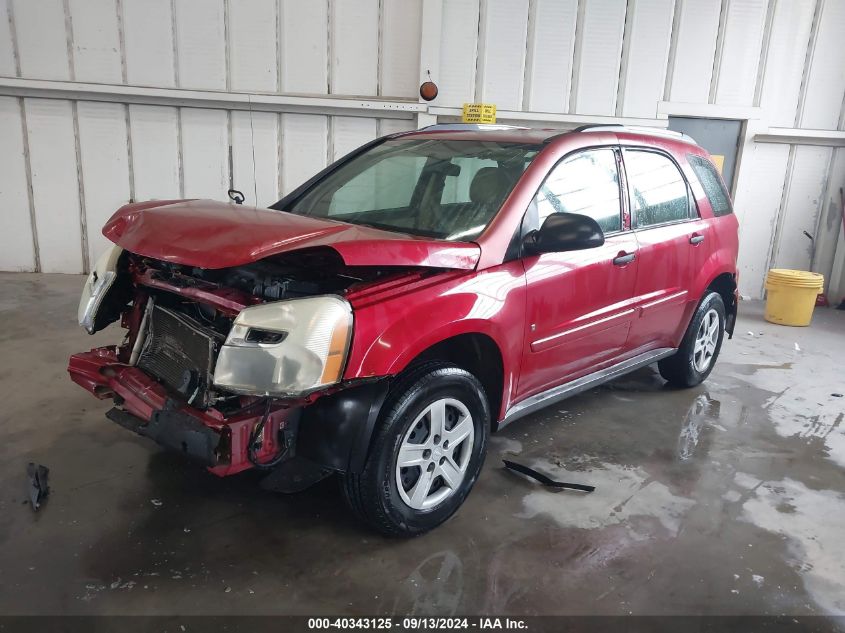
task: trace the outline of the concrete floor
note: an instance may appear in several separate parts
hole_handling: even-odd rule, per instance
[[[845,399],[830,394],[845,391],[845,312],[818,309],[811,328],[786,328],[763,322],[760,303],[744,303],[734,339],[725,343],[720,361],[706,384],[692,390],[668,390],[651,367],[518,422],[493,439],[484,470],[466,504],[450,522],[424,537],[408,541],[385,540],[360,527],[346,512],[333,479],[296,496],[262,492],[251,473],[221,480],[104,419],[109,404],[96,401],[66,377],[68,354],[118,340],[116,327],[89,338],[75,325],[80,276],[0,274],[0,425],[0,614],[518,614],[753,614],[828,615],[845,613],[845,423]],[[501,457],[512,456],[562,479],[597,485],[594,494],[551,493],[501,469]],[[26,462],[41,462],[51,469],[52,496],[37,514],[26,505]]]

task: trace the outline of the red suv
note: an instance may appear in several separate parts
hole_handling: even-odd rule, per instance
[[[682,388],[697,385],[711,372],[725,333],[732,334],[737,306],[738,227],[725,186],[705,151],[683,134],[614,126],[590,126],[569,132],[492,126],[442,125],[374,140],[333,164],[268,209],[197,200],[156,201],[123,206],[102,230],[115,245],[99,261],[84,286],[78,321],[91,334],[118,320],[127,333],[121,343],[71,356],[70,378],[99,398],[114,400],[109,419],[195,459],[221,477],[252,468],[270,471],[264,481],[275,490],[295,491],[336,472],[352,511],[385,534],[414,535],[435,527],[457,511],[480,474],[489,433],[544,406],[656,361],[664,379]]]

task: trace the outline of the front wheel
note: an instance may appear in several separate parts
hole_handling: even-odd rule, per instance
[[[723,340],[726,320],[724,303],[720,294],[711,291],[705,295],[695,312],[677,352],[672,356],[660,361],[658,367],[660,373],[670,384],[681,387],[692,387],[704,381],[712,370],[720,351]]]
[[[474,484],[483,464],[490,424],[490,413],[483,387],[473,375],[458,367],[438,362],[420,366],[397,381],[387,398],[363,473],[346,473],[342,479],[344,496],[355,513],[376,530],[391,536],[413,536],[432,529],[449,518],[463,502]]]

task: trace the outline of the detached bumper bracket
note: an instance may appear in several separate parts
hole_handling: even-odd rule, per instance
[[[220,434],[209,428],[185,413],[166,409],[154,411],[148,424],[142,419],[122,409],[113,408],[106,413],[106,417],[119,425],[145,437],[150,438],[162,446],[180,453],[209,467],[217,466],[219,462],[217,450],[221,439]]]

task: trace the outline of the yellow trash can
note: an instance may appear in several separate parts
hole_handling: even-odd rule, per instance
[[[778,324],[794,326],[806,326],[810,324],[817,296],[823,292],[824,278],[821,274],[806,271],[782,269],[772,269],[768,272],[765,284],[767,295],[765,310],[765,319],[770,322]]]

